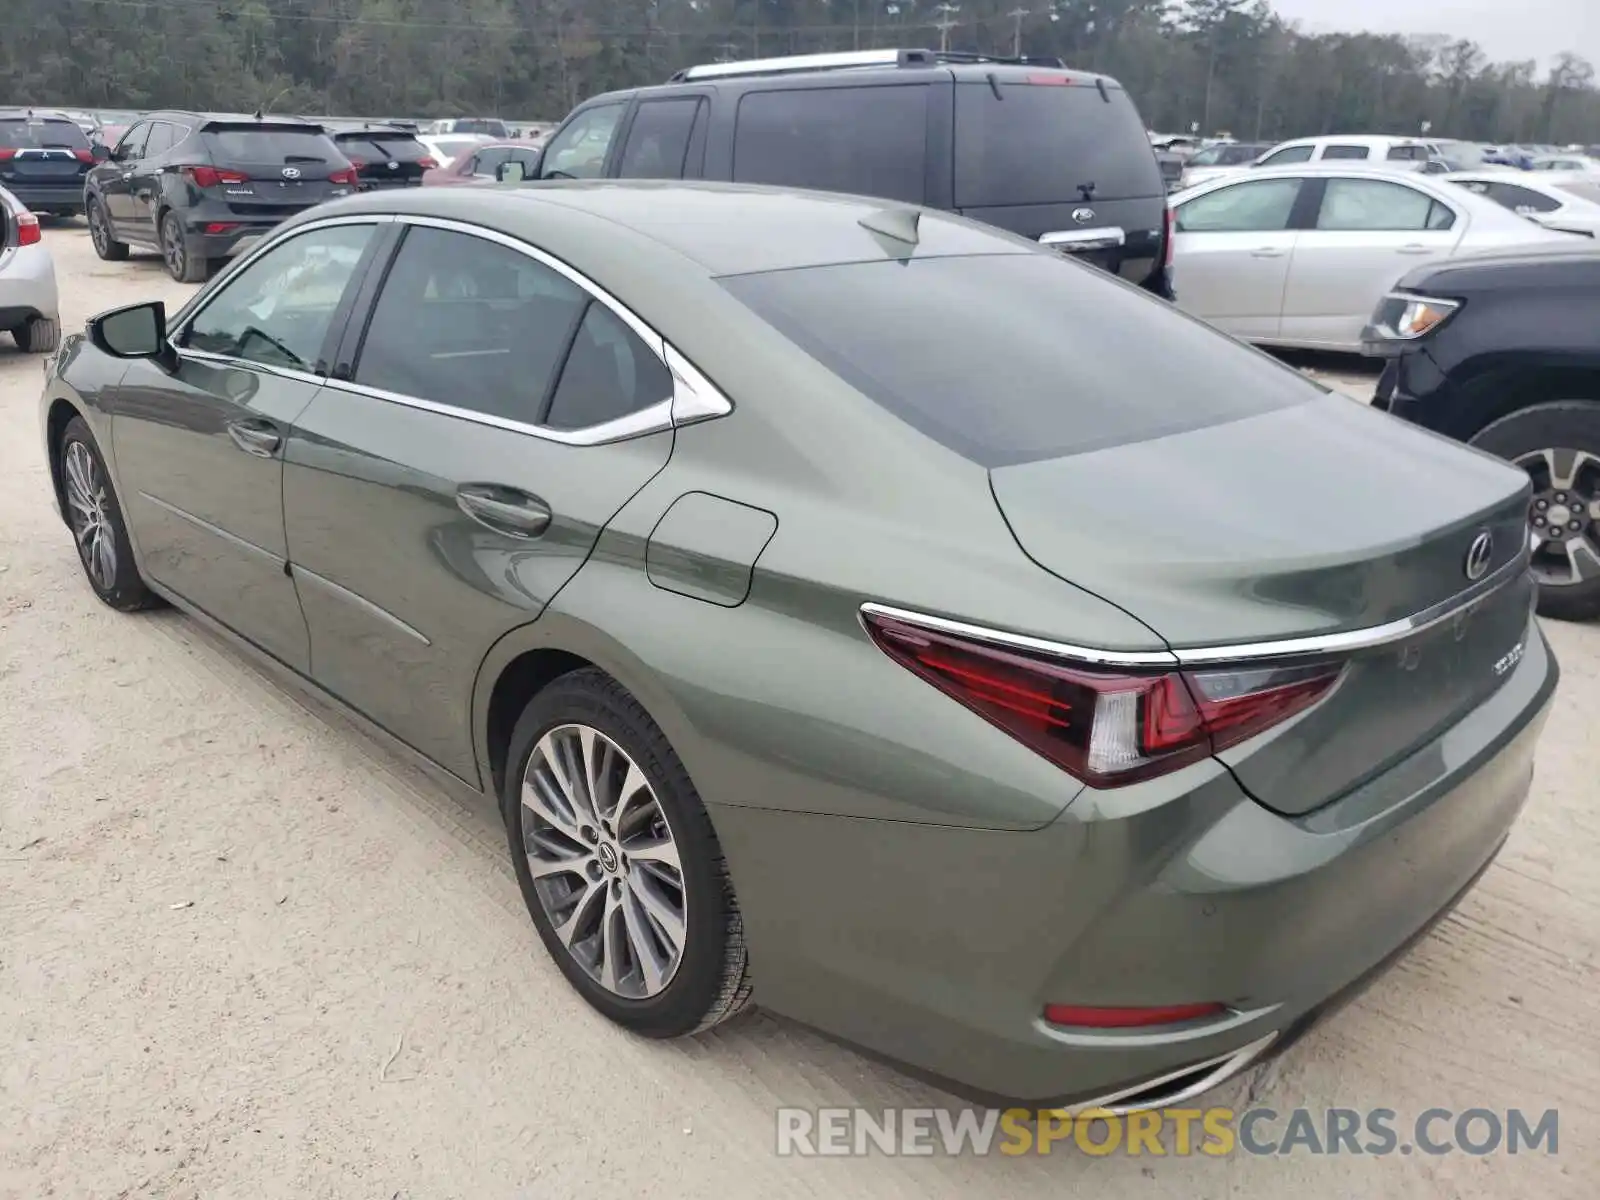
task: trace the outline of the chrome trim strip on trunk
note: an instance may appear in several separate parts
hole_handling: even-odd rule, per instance
[[[1354,652],[1381,647],[1406,638],[1437,625],[1474,606],[1521,577],[1528,570],[1529,550],[1525,546],[1517,557],[1467,589],[1412,616],[1361,629],[1262,642],[1143,651],[1124,651],[1082,646],[1003,631],[871,602],[860,605],[859,616],[874,615],[1003,647],[1095,665],[1113,667],[1186,667]]]

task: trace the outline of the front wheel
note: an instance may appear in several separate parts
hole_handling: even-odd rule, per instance
[[[169,212],[161,219],[161,246],[164,262],[170,276],[176,281],[186,283],[198,283],[206,281],[209,274],[209,262],[205,257],[192,254],[180,221],[175,214]]]
[[[1562,400],[1535,405],[1494,422],[1470,440],[1472,445],[1505,458],[1528,473],[1534,489],[1528,516],[1533,543],[1532,568],[1539,585],[1539,614],[1562,620],[1587,620],[1600,616],[1600,401]]]
[[[98,257],[106,261],[125,261],[129,256],[129,248],[127,244],[115,240],[112,235],[107,217],[99,200],[91,198],[86,201],[85,213],[93,245]]]
[[[65,513],[86,577],[99,598],[111,607],[125,612],[158,606],[161,600],[146,587],[137,569],[121,509],[93,434],[81,417],[73,417],[64,430],[58,463]]]
[[[736,1014],[751,995],[741,919],[723,856],[706,811],[673,747],[637,701],[611,677],[592,667],[562,677],[533,698],[513,731],[502,798],[514,868],[531,916],[548,952],[576,990],[603,1015],[642,1035],[663,1038],[695,1033]]]

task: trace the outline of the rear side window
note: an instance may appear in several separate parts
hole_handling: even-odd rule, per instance
[[[618,174],[623,178],[662,179],[681,179],[684,175],[685,160],[694,124],[702,102],[698,97],[643,101],[638,107],[623,151]]]
[[[0,118],[0,148],[23,149],[90,149],[90,141],[76,122],[52,118]]]
[[[333,162],[337,152],[326,134],[309,130],[285,130],[253,128],[208,129],[203,134],[209,151],[216,162],[223,164],[234,162],[285,164],[301,162],[319,164]]]
[[[1324,231],[1446,231],[1455,223],[1452,210],[1421,191],[1396,183],[1373,179],[1337,179],[1328,179],[1315,228]]]
[[[927,88],[924,84],[846,88],[817,88],[749,92],[742,97],[737,108],[732,174],[735,181],[851,193],[921,203],[925,196]]]
[[[959,208],[1083,202],[1083,189],[1093,185],[1089,199],[1110,200],[1164,195],[1165,188],[1142,121],[1133,102],[1122,89],[1040,84],[963,82],[955,86],[955,205]]]
[[[672,376],[660,359],[605,305],[591,300],[575,336],[544,424],[559,430],[581,429],[623,417],[672,397]]]
[[[1049,253],[881,261],[726,277],[719,282],[736,298],[851,386],[919,431],[986,468],[1050,458],[1174,434],[1288,407],[1321,394],[1290,370],[1161,301]]]
[[[1323,160],[1366,160],[1369,156],[1369,148],[1365,146],[1344,144],[1330,144],[1324,148],[1322,156]]]

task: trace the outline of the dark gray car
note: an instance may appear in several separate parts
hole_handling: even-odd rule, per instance
[[[984,1097],[1136,1107],[1176,1103],[1283,1046],[1450,907],[1493,858],[1528,793],[1533,751],[1558,670],[1530,614],[1525,475],[1336,396],[1125,283],[970,220],[861,198],[711,185],[577,185],[397,191],[335,203],[291,221],[171,319],[154,304],[103,315],[68,342],[48,374],[42,416],[55,493],[96,593],[122,610],[169,600],[248,647],[292,682],[334,698],[456,791],[497,806],[532,919],[558,967],[597,1010],[651,1037],[687,1034],[724,1020],[749,998]]]

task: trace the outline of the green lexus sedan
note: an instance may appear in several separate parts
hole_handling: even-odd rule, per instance
[[[55,496],[94,592],[122,611],[170,601],[298,685],[330,698],[457,793],[495,806],[535,929],[558,970],[603,1015],[652,1038],[693,1034],[756,1002],[982,1100],[1129,1110],[1179,1102],[1281,1050],[1445,913],[1493,859],[1524,802],[1557,667],[1532,615],[1523,473],[1335,395],[1138,290],[1032,243],[950,215],[839,195],[673,183],[577,183],[373,194],[320,206],[269,234],[175,315],[152,303],[97,316],[48,364],[41,418]]]

